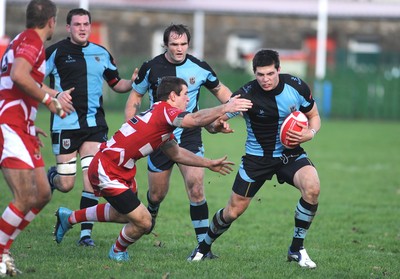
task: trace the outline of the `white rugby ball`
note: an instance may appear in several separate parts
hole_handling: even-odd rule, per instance
[[[288,115],[282,124],[280,130],[280,139],[281,143],[287,148],[292,149],[298,146],[296,145],[290,145],[291,142],[287,139],[287,134],[286,134],[288,130],[301,131],[302,129],[303,128],[296,124],[300,123],[308,127],[308,121],[307,117],[303,113],[299,111],[294,111],[296,112],[292,112],[289,116]]]

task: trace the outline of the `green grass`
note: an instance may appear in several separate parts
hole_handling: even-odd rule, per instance
[[[79,236],[79,226],[74,227],[59,246],[53,241],[52,232],[55,221],[54,212],[60,205],[77,209],[82,188],[80,174],[74,190],[66,195],[56,191],[51,202],[26,230],[18,237],[12,249],[17,265],[24,273],[20,278],[208,278],[293,278],[400,278],[400,172],[399,142],[400,124],[393,122],[353,122],[324,120],[322,129],[313,141],[304,145],[318,169],[321,181],[321,191],[319,211],[309,232],[305,243],[309,253],[319,266],[314,270],[303,270],[296,264],[286,262],[286,252],[292,236],[294,210],[299,197],[299,191],[287,185],[280,185],[274,180],[265,184],[256,196],[248,209],[213,246],[213,251],[221,257],[217,260],[190,264],[185,260],[195,246],[196,242],[189,216],[189,207],[181,176],[176,169],[173,173],[170,191],[162,205],[155,231],[157,235],[146,235],[129,249],[132,260],[126,264],[115,263],[107,259],[108,251],[123,225],[99,223],[95,224],[93,235],[97,245],[94,249],[77,247],[76,242]],[[203,133],[207,156],[214,158],[227,154],[236,164],[235,172],[244,148],[245,133],[242,119],[232,119],[231,124],[236,130],[235,134],[225,135]],[[207,198],[211,216],[227,203],[235,173],[225,176],[206,171],[205,182]],[[138,162],[138,174],[139,196],[144,202],[147,185],[146,159]],[[118,129],[123,118],[122,112],[107,112],[111,133]],[[0,204],[2,210],[8,203],[11,196],[2,178],[0,184]],[[55,162],[50,147],[50,140],[46,139],[43,152],[47,166]],[[48,131],[48,114],[41,109],[37,124]]]

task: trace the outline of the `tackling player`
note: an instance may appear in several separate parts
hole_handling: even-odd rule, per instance
[[[226,113],[247,111],[253,104],[249,101],[235,97],[225,104],[213,108],[201,110],[191,113],[185,111],[189,99],[188,94],[188,85],[184,80],[176,77],[164,77],[161,81],[157,90],[157,102],[148,110],[133,117],[123,124],[110,140],[101,144],[100,149],[89,166],[88,177],[96,195],[104,197],[109,202],[91,207],[75,211],[60,207],[56,213],[57,219],[54,233],[57,243],[61,242],[65,234],[74,224],[89,221],[125,223],[116,241],[112,246],[109,252],[109,258],[116,261],[127,261],[129,257],[127,251],[128,246],[136,242],[142,235],[150,232],[154,224],[150,213],[137,197],[137,187],[135,179],[136,171],[136,161],[160,149],[172,160],[182,164],[206,168],[224,175],[230,173],[232,162],[226,161],[226,156],[219,159],[213,160],[198,156],[178,145],[174,138],[173,132],[176,127],[183,127],[190,128],[204,126],[221,117]],[[232,131],[223,120],[214,126],[214,130],[227,133]]]

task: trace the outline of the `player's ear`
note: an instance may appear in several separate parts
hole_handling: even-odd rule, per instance
[[[169,95],[169,99],[172,101],[176,101],[175,100],[177,96],[178,95],[174,92],[176,91],[171,91]]]
[[[56,17],[54,16],[55,17],[51,17],[49,20],[48,18],[48,23],[47,23],[50,28],[51,29],[55,27],[56,23]]]

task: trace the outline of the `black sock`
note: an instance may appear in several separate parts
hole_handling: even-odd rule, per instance
[[[156,203],[150,200],[149,193],[149,191],[147,191],[147,198],[148,204],[147,208],[151,215],[154,220],[157,217],[160,206],[160,203]]]
[[[94,206],[98,204],[98,198],[94,194],[89,192],[83,191],[82,194],[80,204],[80,209],[82,209]],[[84,238],[89,238],[91,234],[91,232],[93,228],[93,222],[84,222],[82,223],[81,224],[81,239]]]

